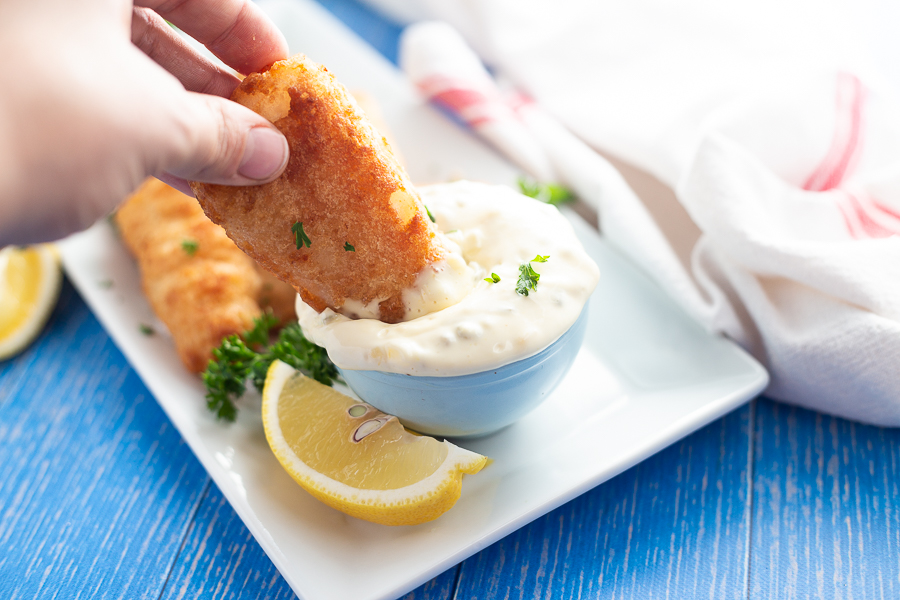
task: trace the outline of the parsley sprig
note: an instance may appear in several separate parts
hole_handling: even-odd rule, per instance
[[[549,255],[542,256],[538,254],[531,261],[521,264],[519,268],[519,276],[516,287],[516,292],[521,295],[528,296],[532,291],[536,292],[538,283],[541,275],[535,271],[531,265],[531,262],[538,262],[545,263],[549,259]]]
[[[536,199],[542,202],[556,206],[576,200],[574,194],[566,188],[558,184],[552,183],[542,183],[531,180],[521,176],[518,180],[520,191],[525,195]]]
[[[338,378],[338,372],[324,350],[306,339],[297,323],[293,323],[282,329],[274,343],[270,344],[270,330],[279,322],[270,312],[254,320],[254,327],[242,336],[234,335],[227,336],[218,348],[213,350],[213,357],[202,377],[207,390],[207,406],[218,418],[228,421],[235,421],[237,410],[234,401],[245,393],[248,379],[260,393],[263,388],[267,372],[273,361],[278,359],[303,372],[325,385],[332,385]]]
[[[243,338],[246,343],[251,347],[261,348],[267,346],[270,341],[270,332],[279,322],[272,312],[268,311],[253,320],[254,326],[251,330],[244,333]]]
[[[519,268],[519,276],[516,288],[517,293],[524,296],[528,296],[531,291],[535,291],[541,275],[534,270],[530,263],[522,263]]]
[[[225,338],[219,347],[213,350],[213,357],[202,377],[207,390],[206,396],[208,409],[215,413],[218,418],[228,421],[235,421],[237,410],[233,400],[242,396],[246,389],[246,380],[258,354],[246,346],[244,342],[236,335],[232,335]]]

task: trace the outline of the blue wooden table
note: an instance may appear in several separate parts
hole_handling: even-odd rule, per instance
[[[497,543],[406,596],[415,599],[683,598],[900,598],[900,431],[860,425],[759,398]],[[30,350],[0,366],[0,598],[160,598],[293,599],[292,592],[217,489],[135,373],[68,282],[46,330]],[[328,0],[323,4],[393,60],[399,28],[349,0]]]

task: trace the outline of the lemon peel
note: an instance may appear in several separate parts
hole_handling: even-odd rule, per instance
[[[0,360],[8,359],[25,349],[40,333],[58,299],[62,277],[58,253],[53,245],[44,244],[28,247],[9,246],[0,250]]]
[[[460,497],[463,474],[475,474],[486,465],[488,458],[446,442],[406,431],[396,418],[319,383],[277,360],[269,369],[263,394],[262,419],[269,445],[279,462],[298,484],[320,501],[351,516],[386,525],[415,525],[433,520],[451,508]]]

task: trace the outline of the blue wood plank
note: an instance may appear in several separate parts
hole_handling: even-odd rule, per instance
[[[325,8],[361,37],[376,50],[393,63],[397,64],[398,54],[398,42],[402,27],[390,21],[372,9],[354,0],[316,0]]]
[[[15,359],[0,365],[0,598],[158,598],[208,477],[128,364],[68,282],[47,329],[35,345]]]
[[[296,598],[294,594],[216,486],[211,481],[188,532],[161,599],[201,598],[205,599],[222,598],[236,599],[283,600]]]
[[[744,599],[746,591],[747,544],[750,528],[749,482],[752,405],[748,405],[719,420],[504,539],[463,563],[455,599],[619,598],[630,599],[678,598]]]
[[[760,401],[756,421],[755,482],[749,593],[751,598],[900,598],[900,430],[872,427],[769,401]]]
[[[161,600],[173,600],[185,598],[251,600],[284,600],[296,598],[294,594],[216,486],[212,482],[188,533]],[[450,600],[455,577],[454,568],[407,595],[404,600]]]
[[[420,587],[406,595],[402,597],[402,600],[449,600],[455,597],[454,592],[456,588],[460,567],[458,564],[457,566],[446,571]]]

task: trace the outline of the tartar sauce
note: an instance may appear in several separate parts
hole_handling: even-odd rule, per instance
[[[353,319],[328,309],[320,314],[297,298],[297,314],[302,329],[307,338],[326,349],[332,361],[343,369],[372,370],[423,376],[457,376],[497,368],[538,353],[562,335],[575,322],[599,279],[599,269],[579,243],[569,222],[554,208],[504,187],[461,181],[418,188],[420,193],[444,233],[447,256],[419,278],[417,285],[403,295],[409,312],[424,315],[401,323],[388,324],[372,319]],[[548,256],[547,261],[530,263],[540,277],[536,290],[525,296],[516,292],[520,265],[531,261],[537,255]],[[494,273],[501,279],[496,283],[484,281]]]

